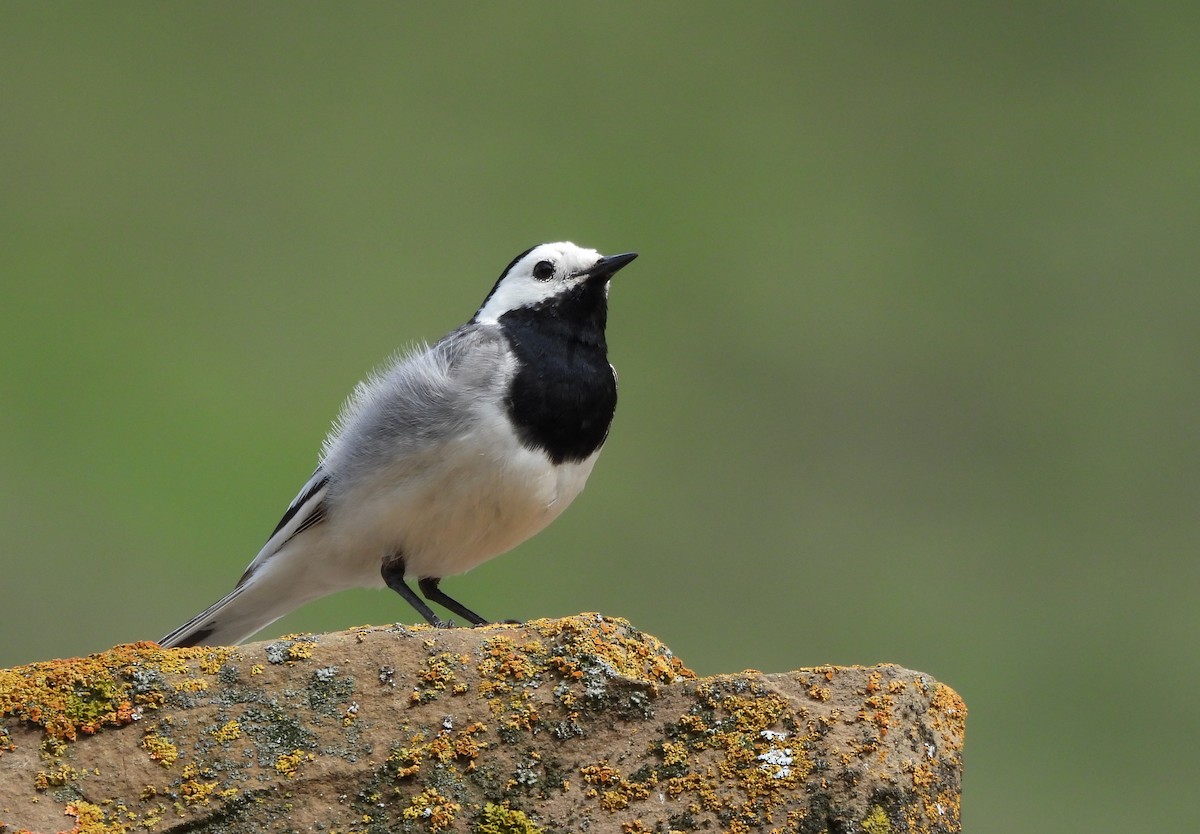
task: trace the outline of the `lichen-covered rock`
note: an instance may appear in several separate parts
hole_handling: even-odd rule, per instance
[[[399,626],[284,639],[234,648],[162,649],[151,643],[132,644],[96,655],[0,670],[0,832],[99,832],[461,832],[512,834],[519,832],[862,831],[871,834],[959,831],[959,797],[965,708],[954,691],[926,676],[895,667],[825,667],[775,675],[747,672],[698,680],[664,645],[621,620],[590,615],[451,631]]]

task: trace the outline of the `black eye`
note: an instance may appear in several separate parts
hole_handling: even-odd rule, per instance
[[[540,281],[546,281],[553,277],[554,273],[554,264],[550,261],[544,260],[537,263],[533,270],[533,276]]]

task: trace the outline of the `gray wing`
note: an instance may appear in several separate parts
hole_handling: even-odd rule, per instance
[[[406,356],[360,383],[343,409],[325,445],[321,463],[287,509],[265,544],[239,580],[240,586],[291,539],[326,520],[331,490],[336,491],[339,482],[350,481],[364,471],[376,470],[443,436],[466,429],[475,400],[504,389],[507,341],[498,328],[469,324],[449,334],[433,346]]]
[[[325,443],[320,470],[329,474],[331,490],[388,465],[403,466],[404,461],[427,451],[440,440],[468,430],[482,405],[502,399],[514,367],[506,339],[498,327],[471,323],[452,332],[431,347],[411,353],[360,383],[348,400]]]

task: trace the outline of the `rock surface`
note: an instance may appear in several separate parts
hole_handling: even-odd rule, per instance
[[[780,674],[748,672],[698,679],[658,641],[620,620],[589,614],[563,619],[455,630],[394,626],[288,638],[233,648],[161,649],[151,642],[121,646],[93,656],[0,670],[0,832],[363,832],[629,832],[707,831],[854,832],[958,832],[965,706],[953,690],[925,675],[892,666],[815,668]]]

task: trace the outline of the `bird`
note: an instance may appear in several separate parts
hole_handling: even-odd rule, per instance
[[[515,547],[550,524],[580,494],[607,439],[617,403],[617,379],[607,354],[606,331],[610,278],[638,256],[635,252],[606,256],[567,241],[530,247],[510,262],[471,319],[430,346],[422,344],[357,384],[323,443],[317,468],[284,513],[268,540],[227,595],[158,641],[163,648],[239,644],[297,607],[328,594],[355,587],[391,587],[433,627],[453,627],[454,621],[437,616],[426,599],[477,626],[489,622],[441,590],[439,584]],[[408,584],[414,579],[424,600]]]

